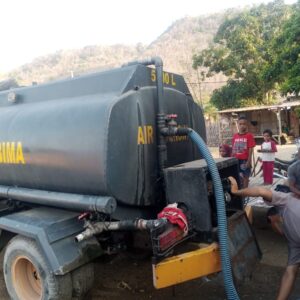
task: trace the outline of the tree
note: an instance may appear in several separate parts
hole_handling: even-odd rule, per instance
[[[293,6],[293,12],[290,18],[284,26],[282,32],[275,40],[272,46],[273,51],[272,54],[273,62],[265,70],[263,75],[265,80],[273,83],[274,84],[278,83],[280,89],[283,94],[294,94],[298,95],[300,92],[300,0]]]
[[[267,103],[271,101],[271,92],[274,86],[274,81],[263,80],[263,74],[273,60],[270,56],[270,48],[274,40],[281,32],[282,24],[288,19],[290,8],[281,0],[277,0],[268,4],[264,4],[245,11],[232,14],[229,13],[226,19],[219,28],[217,33],[214,38],[214,45],[207,49],[202,51],[199,55],[194,56],[193,61],[194,68],[205,67],[208,69],[206,76],[211,76],[216,73],[224,73],[229,79],[227,84],[214,92],[211,99],[214,105],[220,109],[232,107],[240,107],[244,102],[263,103]]]

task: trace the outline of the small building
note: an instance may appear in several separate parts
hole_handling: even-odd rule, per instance
[[[264,139],[262,134],[265,129],[271,129],[274,139],[278,144],[291,142],[300,135],[300,127],[299,118],[297,112],[296,113],[298,107],[300,111],[300,100],[291,101],[287,100],[279,104],[273,105],[256,106],[223,110],[218,112],[219,116],[220,132],[220,139],[222,143],[229,143],[233,134],[237,132],[237,121],[239,117],[243,115],[247,118],[249,125],[249,132],[252,132],[258,144]]]

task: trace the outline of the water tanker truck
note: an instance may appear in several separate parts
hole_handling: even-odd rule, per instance
[[[181,76],[163,71],[163,63],[159,57],[129,63],[116,69],[28,87],[15,88],[0,92],[0,249],[4,249],[3,273],[8,293],[13,300],[61,299],[82,298],[92,285],[94,273],[101,277],[101,270],[94,269],[93,260],[102,255],[116,254],[122,251],[133,249],[152,253],[153,284],[157,288],[163,288],[199,277],[223,272],[225,292],[228,299],[239,299],[232,280],[242,280],[251,274],[255,262],[260,256],[259,249],[244,210],[242,199],[231,196],[227,176],[233,176],[238,180],[238,162],[233,158],[214,160],[205,145],[206,135],[203,113],[200,107],[194,102],[186,84]]]

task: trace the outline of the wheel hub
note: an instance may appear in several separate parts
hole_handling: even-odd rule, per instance
[[[42,300],[42,283],[38,271],[34,265],[28,257],[22,256],[17,257],[12,266],[12,281],[16,292],[20,300]]]

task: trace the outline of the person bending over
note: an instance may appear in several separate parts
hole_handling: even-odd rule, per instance
[[[293,193],[285,193],[271,190],[267,188],[258,186],[259,187],[251,187],[239,190],[236,180],[232,177],[228,177],[231,183],[231,193],[238,196],[245,197],[247,196],[252,197],[262,197],[265,201],[270,203],[278,208],[283,220],[283,231],[288,243],[288,260],[287,265],[281,280],[281,284],[278,293],[277,300],[287,300],[292,290],[296,278],[300,263],[300,197]]]
[[[300,175],[299,177],[300,171],[300,148],[297,153],[296,158],[297,159],[294,163],[289,166],[287,171],[288,175],[288,182],[287,182],[290,189],[293,193],[300,197]]]

